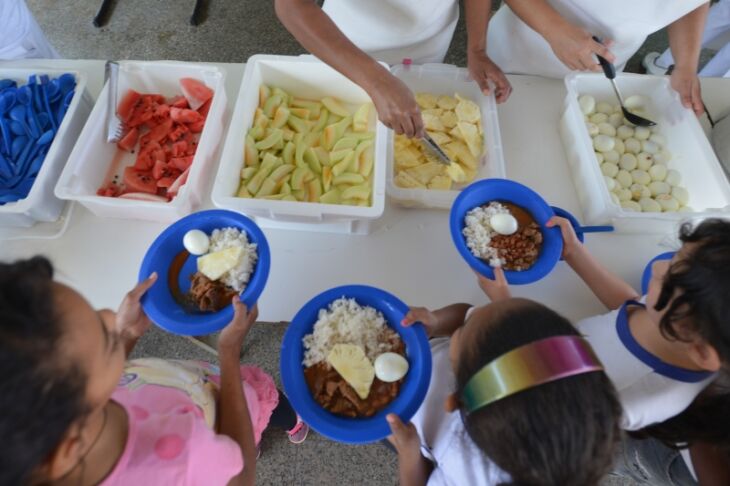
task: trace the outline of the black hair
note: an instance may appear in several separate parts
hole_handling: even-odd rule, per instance
[[[598,371],[569,377],[522,391],[469,413],[462,409],[465,427],[471,438],[484,453],[512,478],[511,484],[526,486],[581,486],[596,485],[609,470],[620,434],[618,423],[621,411],[613,386],[605,373]],[[574,336],[578,334],[574,327],[563,317],[541,304],[524,299],[514,299],[507,307],[496,311],[493,319],[481,326],[483,330],[463,349],[456,366],[457,394],[461,395],[470,378],[484,366],[508,351],[537,340],[560,335]]]
[[[707,219],[694,228],[687,222],[680,227],[679,238],[683,244],[693,244],[692,248],[686,252],[684,258],[672,264],[663,280],[662,287],[655,307],[657,311],[667,309],[660,322],[661,332],[667,339],[688,340],[687,330],[699,336],[716,350],[723,363],[730,363],[730,221],[718,219]],[[675,326],[681,321],[683,327]]]
[[[53,290],[53,267],[47,259],[40,257],[8,264],[0,263],[0,369],[3,373],[0,388],[0,485],[30,484],[38,481],[37,471],[61,441],[71,425],[88,413],[85,397],[86,378],[83,372],[57,351],[63,334],[62,324],[54,307]]]

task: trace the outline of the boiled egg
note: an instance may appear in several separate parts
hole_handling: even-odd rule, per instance
[[[396,353],[387,352],[382,354],[381,354],[376,358],[374,363],[375,375],[378,379],[384,382],[394,382],[399,380],[405,376],[408,371],[409,367],[408,361],[402,356]]]
[[[510,214],[502,213],[494,214],[490,219],[490,225],[494,231],[501,235],[511,235],[515,233],[518,229],[518,223],[514,216]]]
[[[207,234],[200,230],[195,229],[187,232],[183,238],[183,245],[188,252],[193,255],[205,255],[208,251],[210,242]]]

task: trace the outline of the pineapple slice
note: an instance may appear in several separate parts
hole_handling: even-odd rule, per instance
[[[372,363],[368,360],[362,347],[350,344],[335,344],[328,355],[327,361],[355,391],[361,399],[365,400],[368,396],[375,376],[375,372]]]
[[[443,95],[438,97],[437,102],[438,107],[443,109],[450,110],[454,109],[457,105],[457,100],[453,97],[447,95]]]
[[[406,172],[423,185],[427,185],[432,179],[438,175],[442,175],[444,170],[444,165],[436,162],[428,162],[428,163],[411,168],[406,170]]]
[[[417,103],[421,109],[431,109],[436,108],[437,104],[437,98],[435,95],[428,93],[416,93],[415,98]]]
[[[459,122],[457,126],[462,135],[463,139],[466,143],[471,153],[475,157],[480,157],[482,150],[482,139],[478,132],[476,125],[464,122]]]
[[[457,115],[452,111],[445,111],[440,117],[441,122],[446,128],[450,129],[454,127],[459,122]]]
[[[403,171],[398,173],[394,179],[394,183],[399,187],[409,189],[425,189],[426,185],[422,184],[417,180],[407,173],[408,172]]]
[[[222,276],[237,266],[243,257],[244,251],[242,247],[233,247],[204,255],[197,259],[197,265],[198,271],[213,281],[219,280]]]
[[[445,131],[446,129],[441,121],[438,116],[432,114],[426,113],[422,113],[422,117],[425,129],[431,131]]]
[[[428,189],[441,190],[451,190],[452,180],[450,176],[440,175],[435,177],[430,181],[428,185]],[[458,165],[453,163],[450,165]],[[448,167],[447,170],[448,173]]]
[[[471,123],[477,123],[481,117],[481,112],[479,106],[472,101],[464,98],[459,97],[459,101],[454,110],[456,115],[460,121]]]
[[[442,146],[452,141],[451,137],[445,133],[441,132],[428,132],[428,133],[435,142],[440,146]]]

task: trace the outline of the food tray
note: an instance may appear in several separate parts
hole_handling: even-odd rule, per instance
[[[397,65],[392,68],[392,73],[406,84],[414,93],[421,92],[453,96],[456,92],[475,102],[481,108],[485,153],[479,162],[479,168],[475,181],[488,178],[505,178],[505,165],[495,98],[493,92],[488,96],[484,96],[475,82],[470,80],[467,69],[443,64],[426,64],[424,65]],[[402,206],[449,209],[460,192],[467,184],[458,185],[456,190],[407,189],[396,186],[394,182],[394,135],[392,131],[388,141],[387,158],[388,162],[387,179],[387,192],[391,200]]]
[[[592,141],[585,127],[584,119],[577,100],[578,96],[585,94],[595,97],[596,101],[606,101],[616,103],[615,95],[610,84],[602,74],[572,73],[565,77],[567,92],[564,113],[560,121],[560,132],[577,195],[583,211],[586,224],[613,224],[617,231],[636,233],[660,233],[675,232],[678,224],[685,219],[703,219],[709,217],[730,217],[730,185],[696,117],[692,111],[683,107],[676,92],[671,88],[668,77],[622,74],[617,77],[617,82],[624,96],[641,95],[648,99],[647,117],[660,124],[660,132],[667,138],[667,149],[674,155],[667,165],[681,173],[683,186],[688,190],[690,197],[689,205],[696,211],[692,213],[675,212],[655,213],[643,213],[628,211],[613,203],[594,155]]]
[[[226,109],[226,95],[224,86],[225,72],[221,68],[189,63],[160,61],[148,62],[127,61],[120,62],[119,87],[120,98],[130,88],[142,93],[159,93],[167,97],[182,94],[178,80],[185,77],[196,78],[215,91],[205,126],[200,137],[187,182],[172,201],[167,203],[98,196],[97,191],[106,178],[117,152],[116,144],[106,142],[107,95],[108,84],[104,86],[62,173],[55,189],[56,195],[63,199],[76,200],[99,217],[107,217],[144,220],[168,223],[188,214],[200,204],[209,180],[208,175],[214,162],[213,158],[222,135],[224,114]],[[133,164],[137,154],[124,152],[120,167]]]

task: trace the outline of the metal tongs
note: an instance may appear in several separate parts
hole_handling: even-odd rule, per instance
[[[107,82],[107,124],[107,142],[114,143],[118,142],[124,135],[124,125],[117,114],[118,98],[118,82],[119,66],[117,62],[111,61],[107,61],[105,65],[105,79]]]
[[[427,132],[421,140],[422,144],[434,157],[439,163],[449,166],[452,162],[448,156],[428,134]]]

